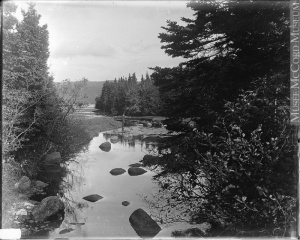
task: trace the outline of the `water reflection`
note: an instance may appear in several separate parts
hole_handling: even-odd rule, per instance
[[[147,209],[147,205],[140,199],[139,195],[149,193],[156,188],[151,179],[152,174],[149,170],[143,175],[131,177],[127,172],[131,164],[137,163],[142,159],[145,154],[155,151],[156,147],[156,143],[141,139],[141,136],[136,137],[132,136],[118,136],[118,141],[111,144],[111,152],[104,152],[99,149],[100,144],[110,141],[111,135],[105,133],[101,134],[92,140],[87,151],[79,153],[68,165],[66,175],[60,182],[58,194],[62,197],[66,206],[64,219],[59,228],[55,229],[51,231],[49,237],[128,237],[137,237],[136,233],[132,228],[129,222],[129,217],[136,208],[142,208]],[[104,198],[94,203],[83,200],[83,197],[92,194],[99,194]],[[118,176],[112,176],[110,173],[111,170],[118,167],[126,170],[126,173]],[[121,204],[127,200],[130,204],[126,207]]]
[[[87,147],[64,163],[50,169],[44,169],[41,175],[41,179],[50,184],[46,189],[47,195],[59,195],[65,204],[65,213],[56,224],[47,229],[33,234],[32,237],[48,238],[71,237],[94,237],[101,238],[105,237],[110,238],[122,237],[133,238],[138,237],[137,234],[130,224],[129,218],[134,211],[140,208],[145,210],[160,226],[165,228],[177,222],[187,222],[189,218],[189,208],[184,205],[173,202],[171,194],[162,189],[164,185],[158,181],[153,181],[153,178],[159,169],[154,169],[146,168],[142,165],[138,166],[148,171],[142,175],[136,176],[129,176],[128,170],[132,164],[140,163],[143,158],[146,154],[157,155],[157,145],[161,138],[156,137],[134,136],[118,134],[100,133],[99,136],[94,138]],[[83,200],[84,197],[93,194],[98,194],[104,198],[94,203]],[[99,147],[103,142],[111,142],[111,151],[107,152],[103,152]],[[123,168],[126,172],[117,176],[113,176],[110,171],[116,168]],[[165,234],[163,229],[159,236],[171,236]],[[129,203],[126,207],[121,203],[125,201]],[[39,196],[34,196],[37,201]]]

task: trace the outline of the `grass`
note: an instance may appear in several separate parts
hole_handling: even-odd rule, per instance
[[[77,116],[78,119],[81,123],[83,128],[85,128],[85,131],[89,133],[90,137],[98,136],[99,132],[101,132],[116,129],[120,128],[122,126],[121,122],[117,121],[110,117],[85,117]]]

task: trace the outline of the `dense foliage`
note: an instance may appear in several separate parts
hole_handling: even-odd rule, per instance
[[[73,111],[78,102],[76,99],[76,91],[69,89],[72,101],[67,101],[66,97],[59,94],[53,82],[53,77],[49,75],[47,62],[49,57],[49,53],[48,30],[46,25],[40,26],[39,21],[41,17],[34,8],[34,4],[30,4],[27,11],[22,10],[23,18],[20,23],[14,15],[17,8],[14,3],[6,2],[4,6],[3,47],[3,160],[28,175],[36,175],[41,165],[43,157],[50,152],[70,148],[70,143],[64,143],[62,139],[67,140],[66,135],[69,138],[79,134],[79,129],[71,134],[70,132],[74,123],[66,116]]]
[[[172,201],[179,205],[185,203],[190,209],[189,215],[192,222],[210,222],[213,227],[225,229],[230,227],[234,229],[230,234],[242,233],[246,235],[253,230],[262,235],[288,235],[295,219],[295,210],[297,166],[295,158],[295,144],[292,140],[292,129],[289,123],[289,7],[287,2],[248,2],[230,1],[228,2],[193,2],[187,5],[195,11],[195,19],[182,18],[186,24],[182,26],[175,22],[169,21],[167,27],[162,27],[166,32],[159,35],[166,53],[174,57],[182,56],[188,60],[175,68],[165,68],[155,67],[151,78],[159,89],[163,110],[170,118],[166,122],[169,130],[181,132],[173,140],[161,146],[159,151],[161,158],[149,165],[158,165],[163,172],[155,177],[162,183],[164,190],[171,194]]]
[[[153,84],[151,79],[147,72],[145,79],[142,75],[141,81],[138,82],[134,72],[131,77],[130,73],[128,79],[122,77],[117,80],[111,81],[107,81],[104,83],[100,97],[96,98],[96,103],[95,107],[100,110],[107,114],[117,115],[121,115],[125,113],[131,115],[154,115],[158,113],[160,101],[159,102],[158,89]]]

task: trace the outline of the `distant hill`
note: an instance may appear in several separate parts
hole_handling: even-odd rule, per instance
[[[101,95],[103,84],[106,82],[104,81],[97,81],[99,82],[93,81],[89,81],[88,80],[87,85],[83,90],[83,96],[85,96],[84,101],[85,102],[89,104],[95,104],[95,98]]]
[[[84,100],[90,104],[95,104],[95,98],[101,95],[103,84],[106,82],[104,81],[98,81],[100,82],[92,81],[88,81],[87,85],[84,90],[84,95],[88,97]]]

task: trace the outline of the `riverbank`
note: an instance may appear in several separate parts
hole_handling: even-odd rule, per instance
[[[20,169],[16,166],[9,164],[3,163],[2,186],[2,228],[19,228],[20,218],[23,216],[16,213],[23,213],[19,210],[24,208],[24,204],[27,205],[30,203],[29,199],[33,192],[27,192],[21,193],[16,189],[15,185],[20,179],[23,175]],[[87,134],[88,132],[89,138],[80,139],[85,143],[88,143],[96,136],[101,132],[117,129],[121,127],[121,122],[115,120],[111,117],[107,117],[103,116],[101,117],[97,116],[73,115],[74,120],[79,123],[80,127],[84,128]]]
[[[3,179],[2,185],[3,189],[2,214],[2,228],[22,228],[22,234],[26,236],[27,229],[25,229],[22,223],[22,220],[25,216],[21,214],[31,214],[27,211],[29,206],[33,206],[31,201],[29,200],[31,195],[35,193],[31,191],[27,192],[20,192],[15,186],[24,174],[12,165],[4,164],[3,169]],[[83,128],[86,133],[90,136],[79,140],[87,143],[94,138],[92,137],[98,136],[100,132],[104,132],[114,134],[129,134],[133,136],[138,136],[147,137],[151,136],[156,137],[164,137],[170,134],[165,127],[154,127],[138,126],[124,127],[124,131],[122,131],[122,123],[113,119],[112,117],[92,115],[75,114],[70,117],[78,123],[77,127]],[[37,231],[41,230],[40,227]]]
[[[90,117],[82,116],[84,117],[78,116],[78,120],[82,123],[82,125],[85,129],[85,130],[89,135],[91,139],[99,134],[99,132],[102,132],[117,129],[121,127],[121,122],[115,120],[111,117]]]

